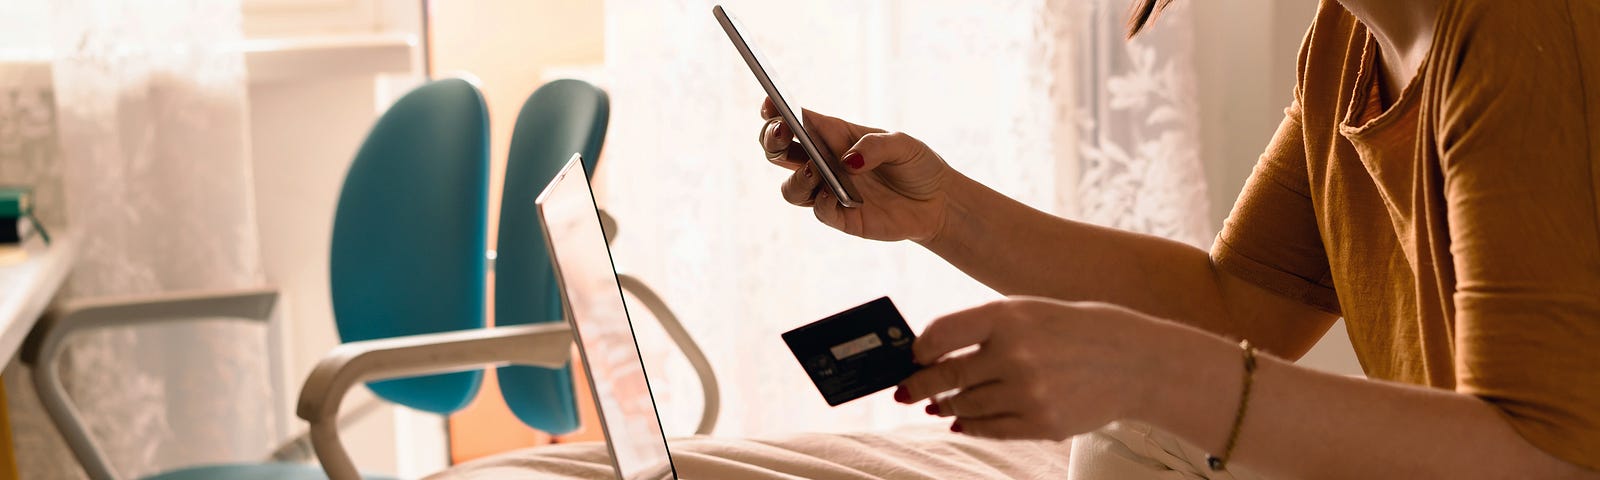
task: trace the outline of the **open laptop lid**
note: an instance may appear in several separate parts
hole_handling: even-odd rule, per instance
[[[567,314],[574,331],[593,395],[598,404],[600,421],[618,477],[626,480],[676,478],[637,344],[591,190],[579,155],[574,155],[549,184],[536,202]]]

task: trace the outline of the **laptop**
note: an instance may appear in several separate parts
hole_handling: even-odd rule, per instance
[[[677,479],[658,415],[595,203],[580,156],[575,154],[552,180],[536,201],[548,248],[551,254],[566,313],[574,332],[592,393],[597,402],[601,426],[617,478],[626,480],[645,479]]]

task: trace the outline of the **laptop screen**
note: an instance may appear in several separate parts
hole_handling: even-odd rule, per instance
[[[562,293],[599,411],[601,423],[619,477],[624,479],[672,477],[670,458],[641,358],[596,207],[580,158],[575,154],[536,201]]]

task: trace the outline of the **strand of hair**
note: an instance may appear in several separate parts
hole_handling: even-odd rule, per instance
[[[1131,39],[1140,33],[1148,25],[1150,21],[1169,5],[1173,0],[1136,0],[1132,5],[1128,22],[1128,26],[1127,37]]]

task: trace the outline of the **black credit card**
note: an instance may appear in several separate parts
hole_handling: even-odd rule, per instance
[[[915,336],[889,298],[883,297],[782,334],[784,340],[830,406],[836,406],[896,385],[921,368],[914,361],[912,346]]]

